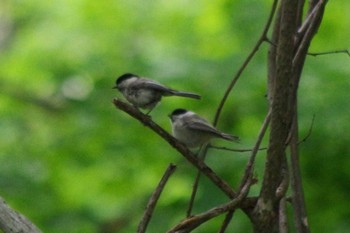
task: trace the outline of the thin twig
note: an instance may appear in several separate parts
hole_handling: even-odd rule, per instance
[[[310,53],[312,52],[307,53],[307,55],[314,56],[314,57],[322,55],[327,55],[331,54],[344,53],[348,55],[350,58],[350,54],[349,50],[343,49],[345,50],[325,51],[327,52]]]
[[[320,2],[316,7],[315,6],[307,16],[303,23],[299,28],[297,32],[299,35],[304,34],[307,29],[311,23],[312,20],[320,6]]]
[[[198,190],[199,182],[201,174],[201,173],[202,172],[198,171],[196,176],[195,181],[192,187],[192,191],[190,199],[188,206],[187,212],[186,213],[186,217],[190,217],[192,214],[192,212],[193,208],[196,195]]]
[[[301,144],[302,143],[306,142],[306,141],[311,135],[315,119],[315,113],[312,118],[312,120],[308,131],[306,135],[302,140],[298,141],[297,140],[297,145]]]
[[[312,15],[311,19],[304,35],[296,51],[293,61],[293,66],[295,67],[299,67],[303,62],[305,58],[305,53],[306,53],[312,38],[315,34],[321,21],[320,18],[322,18],[324,11],[325,6],[327,2],[327,0],[320,0],[312,11],[313,12],[309,15]]]
[[[154,209],[161,194],[169,178],[174,172],[176,169],[176,165],[172,164],[170,164],[166,170],[163,176],[154,192],[151,196],[147,205],[146,209],[138,227],[137,233],[142,233],[146,232],[147,227],[150,220],[152,216]]]
[[[233,198],[236,194],[234,190],[230,186],[227,182],[222,179],[209,167],[202,161],[196,158],[194,154],[183,144],[177,140],[161,127],[153,121],[149,116],[144,114],[137,109],[130,105],[126,103],[115,98],[113,101],[114,105],[119,109],[123,111],[139,121],[152,130],[166,141],[184,157],[188,161],[205,175],[221,190],[230,198]]]
[[[270,109],[266,116],[259,132],[257,140],[252,151],[251,156],[246,166],[245,172],[241,182],[241,187],[244,185],[249,177],[252,176],[255,159],[261,143],[264,136],[266,132],[268,126],[270,122],[271,116],[271,112]]]
[[[211,145],[207,148],[209,149],[213,148],[212,149],[222,150],[236,152],[250,152],[254,149],[251,148],[247,149],[237,149],[225,147],[222,147]],[[259,150],[265,150],[268,148],[266,147],[262,147],[262,148],[257,149]]]
[[[270,111],[269,111],[266,116],[259,133],[257,141],[254,147],[251,151],[252,151],[250,159],[247,164],[246,167],[244,175],[241,182],[240,189],[241,190],[243,189],[247,182],[249,182],[252,184],[256,183],[256,181],[253,177],[253,168],[255,160],[257,153],[260,149],[259,148],[263,138],[265,134],[270,121]],[[234,212],[234,210],[230,210],[226,216],[219,233],[224,233],[227,227],[233,216]]]
[[[208,149],[215,149],[228,151],[239,152],[243,152],[241,153],[248,152],[252,152],[253,150],[253,148],[245,149],[237,149],[225,147],[221,147],[212,145],[210,145],[209,144]],[[302,140],[298,141],[297,144],[298,145],[299,145],[307,141],[307,140],[311,135],[314,123],[315,117],[315,115],[314,114],[309,128],[307,133]],[[257,149],[259,150],[257,151],[267,150],[267,147],[261,147]],[[286,140],[286,144],[285,144],[287,147],[290,141],[290,137]]]
[[[267,38],[267,34],[273,19],[277,6],[278,0],[274,0],[269,16],[269,17],[261,35],[256,44],[241,66],[237,72],[226,90],[222,99],[220,102],[215,115],[213,124],[215,127],[218,121],[223,107],[229,95],[237,81],[240,77],[242,73],[250,62],[253,57],[260,47],[263,42],[268,41]]]
[[[220,229],[218,233],[225,233],[226,230],[233,217],[235,210],[234,208],[233,210],[231,210],[227,213]]]
[[[193,186],[191,195],[187,211],[187,217],[189,217],[192,215],[192,211],[194,204],[195,199],[197,191],[198,191],[199,182],[201,175],[201,173],[199,169],[198,171]],[[199,160],[204,161],[207,153],[208,145],[206,144],[201,147],[199,152],[197,153],[199,154],[198,156]]]

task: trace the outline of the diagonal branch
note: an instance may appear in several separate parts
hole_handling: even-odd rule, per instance
[[[14,210],[10,207],[9,207],[5,201],[5,200],[0,197],[0,231],[6,233],[20,232],[33,233],[41,233],[42,231],[40,230],[31,222],[23,215]]]
[[[293,66],[302,68],[302,64],[304,63],[305,57],[310,44],[313,37],[315,35],[322,20],[323,15],[327,1],[328,0],[320,0],[312,10],[310,14],[309,16],[308,14],[307,22],[304,23],[305,27],[305,33],[303,37],[298,45],[293,61]]]
[[[198,190],[199,182],[201,175],[201,173],[199,169],[198,171],[195,180],[194,185],[193,183],[192,191],[190,199],[188,206],[187,213],[187,217],[189,217],[192,215],[192,211],[194,204],[196,195]],[[199,160],[204,162],[207,153],[208,147],[209,149],[208,144],[204,144],[200,149],[198,156]]]
[[[270,27],[277,7],[278,1],[279,0],[274,0],[270,13],[268,20],[265,26],[261,35],[256,44],[244,62],[235,75],[224,94],[224,95],[217,109],[214,120],[213,124],[214,126],[216,125],[218,121],[223,107],[229,95],[237,81],[240,77],[242,73],[250,62],[251,60],[259,49],[261,45],[264,41],[267,41],[267,34]]]
[[[114,105],[119,109],[125,112],[142,123],[146,126],[153,130],[154,132],[160,136],[166,141],[175,149],[188,161],[205,175],[220,189],[230,198],[233,198],[236,194],[234,190],[230,187],[228,183],[222,179],[209,167],[202,161],[196,158],[194,154],[183,144],[178,141],[161,127],[153,121],[149,116],[144,114],[134,107],[115,98],[113,101]]]
[[[170,177],[175,171],[176,169],[176,165],[172,164],[170,164],[165,172],[156,189],[152,195],[147,205],[146,209],[138,227],[137,233],[142,233],[146,232],[147,227],[150,220],[152,216],[154,209],[161,194],[165,186],[165,185]]]
[[[247,179],[251,176],[253,172],[253,168],[256,156],[263,138],[266,132],[268,126],[270,122],[271,115],[271,111],[269,111],[266,116],[263,123],[259,133],[258,138],[252,151],[250,159],[247,164],[243,178],[242,177],[241,187],[246,183]]]

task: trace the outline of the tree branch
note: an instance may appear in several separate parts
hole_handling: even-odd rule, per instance
[[[222,179],[209,167],[202,161],[196,158],[194,154],[183,144],[178,141],[161,127],[157,124],[151,120],[149,116],[144,114],[134,107],[115,98],[113,101],[114,105],[119,109],[125,112],[142,123],[146,126],[153,130],[154,132],[160,136],[166,141],[175,149],[188,161],[205,175],[221,190],[230,198],[233,198],[236,194],[234,190],[229,186],[227,182]]]
[[[240,77],[242,73],[256,53],[259,49],[261,45],[264,41],[267,41],[267,34],[272,22],[276,9],[278,1],[279,0],[274,0],[269,16],[269,17],[261,35],[256,44],[244,62],[235,75],[224,94],[224,95],[218,107],[215,115],[213,124],[214,126],[216,125],[218,121],[223,107],[229,95],[237,81]]]
[[[298,5],[298,1],[292,0],[282,0],[279,14],[280,20],[275,26],[277,26],[274,31],[275,34],[279,33],[277,47],[275,53],[275,57],[269,57],[269,61],[272,68],[269,72],[271,76],[271,81],[272,85],[269,85],[270,103],[271,111],[270,135],[264,176],[258,201],[254,209],[253,213],[254,231],[263,233],[268,232],[278,232],[278,208],[279,200],[276,196],[276,191],[281,182],[281,171],[283,159],[285,156],[285,143],[287,139],[292,120],[291,111],[291,106],[289,106],[289,102],[292,92],[289,88],[293,77],[293,55],[295,46],[294,43],[294,38],[296,31]]]
[[[286,197],[282,197],[280,201],[279,208],[279,233],[288,233],[288,220],[286,204]]]
[[[140,223],[139,224],[138,228],[137,233],[142,233],[146,232],[147,227],[150,220],[152,216],[154,209],[161,194],[165,186],[165,185],[170,177],[175,171],[176,167],[176,165],[172,164],[170,164],[165,172],[156,189],[150,198],[143,216]]]
[[[314,53],[308,52],[307,55],[314,56],[314,57],[324,55],[335,54],[340,53],[344,53],[348,55],[350,58],[350,54],[349,50],[345,49],[343,50],[338,50],[330,51],[322,52]]]
[[[296,31],[296,24],[295,19],[297,11],[297,2],[294,0],[284,0],[282,7],[281,24],[279,37],[279,41],[277,49],[276,70],[276,78],[274,81],[273,100],[271,106],[271,123],[270,138],[268,150],[268,155],[262,190],[260,195],[262,199],[271,201],[271,205],[275,200],[275,193],[280,181],[280,173],[282,158],[284,154],[285,144],[291,124],[291,118],[288,114],[290,111],[290,106],[288,104],[290,93],[287,88],[292,76],[292,56],[294,48],[294,43],[293,38]]]
[[[229,224],[232,219],[235,212],[235,209],[234,209],[232,210],[231,210],[227,213],[220,229],[218,233],[225,233],[226,230]]]
[[[5,201],[0,197],[0,229],[5,233],[24,233],[22,232],[29,233],[41,233],[41,231],[31,222],[24,216],[9,207]]]
[[[198,190],[199,182],[201,175],[201,173],[199,169],[198,171],[193,186],[189,203],[187,211],[187,217],[189,217],[192,215],[192,211],[194,204],[195,198]],[[204,144],[200,149],[199,154],[198,156],[199,160],[204,162],[207,152],[208,148],[208,144]]]
[[[327,0],[320,0],[312,10],[310,14],[307,19],[308,21],[305,22],[304,25],[307,25],[305,30],[305,34],[303,36],[300,43],[297,48],[293,61],[293,66],[302,69],[302,64],[304,63],[305,57],[313,36],[315,35],[317,31],[323,16],[324,11]]]
[[[294,214],[294,223],[297,233],[310,233],[309,225],[307,223],[307,219],[306,208],[303,189],[302,186],[302,178],[299,163],[299,155],[298,146],[296,142],[298,141],[298,118],[296,114],[294,121],[293,127],[291,131],[292,133],[290,145],[290,149],[291,171],[291,179],[292,199]],[[311,133],[311,129],[309,132]]]

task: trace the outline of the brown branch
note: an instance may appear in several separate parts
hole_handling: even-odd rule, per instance
[[[234,208],[234,210],[230,210],[226,215],[221,227],[218,233],[225,233],[226,230],[233,217],[235,210]]]
[[[307,30],[307,27],[308,29],[310,25],[312,20],[315,15],[316,11],[318,10],[320,6],[319,3],[320,3],[319,1],[318,6],[310,8],[306,18],[305,19],[303,23],[299,28],[297,32],[300,35],[304,35]]]
[[[264,41],[267,41],[267,34],[273,19],[273,17],[275,13],[278,1],[279,0],[274,0],[269,16],[269,17],[261,35],[256,44],[239,69],[232,80],[224,94],[223,98],[220,102],[215,115],[213,124],[214,126],[216,125],[218,121],[223,107],[229,95],[237,81],[240,77],[242,73],[250,62],[251,60],[259,49],[261,45]]]
[[[277,199],[280,199],[284,197],[288,189],[289,185],[289,178],[288,167],[286,157],[285,155],[283,158],[281,173],[282,180],[279,185],[277,189],[276,190],[276,195],[275,195]]]
[[[246,166],[244,175],[241,182],[241,187],[246,183],[248,178],[251,176],[252,176],[255,159],[261,143],[264,136],[266,132],[268,126],[270,122],[271,116],[271,112],[269,111],[266,116],[259,132],[257,140],[251,154],[250,160],[248,162]]]
[[[299,32],[302,31],[300,38],[300,43],[297,44],[293,62],[295,84],[293,88],[293,99],[290,100],[290,105],[293,106],[293,122],[291,130],[291,140],[290,144],[291,156],[291,184],[293,196],[292,195],[292,200],[294,208],[294,222],[297,233],[309,233],[310,231],[307,221],[306,209],[305,205],[304,194],[302,188],[302,182],[299,164],[298,142],[297,97],[297,90],[304,62],[308,53],[307,52],[312,39],[316,33],[322,20],[327,0],[311,0],[309,5],[308,16]],[[311,133],[311,127],[310,129],[310,135]]]
[[[279,40],[279,35],[281,20],[281,3],[277,12],[272,33],[270,46],[268,52],[268,66],[267,95],[270,107],[271,106],[273,99],[273,91],[275,90],[274,85],[275,87],[276,71],[276,65],[277,47]]]
[[[193,185],[190,199],[188,206],[187,212],[186,213],[186,217],[190,217],[192,214],[192,212],[197,191],[198,191],[199,181],[201,176],[201,172],[199,171],[198,171]]]
[[[195,199],[197,191],[198,191],[199,182],[201,175],[201,173],[199,169],[198,171],[193,186],[191,195],[187,211],[187,217],[189,217],[192,215],[192,211],[194,204]],[[200,148],[198,159],[204,162],[207,153],[208,145],[207,143]]]
[[[221,190],[230,198],[233,198],[236,194],[234,190],[229,186],[227,182],[222,179],[209,167],[202,161],[196,158],[194,154],[183,144],[178,141],[161,127],[153,121],[149,116],[144,114],[134,107],[115,98],[113,101],[114,105],[119,109],[123,111],[139,121],[151,129],[160,136],[166,141],[175,149],[188,161],[205,175]]]
[[[256,182],[252,179],[253,174],[252,169],[253,171],[253,167],[257,152],[258,152],[260,144],[267,129],[270,119],[270,111],[265,118],[264,123],[263,121],[262,127],[259,133],[257,141],[254,147],[251,151],[252,151],[252,154],[248,163],[246,167],[245,173],[242,179],[241,184],[241,190],[244,190],[245,185],[246,185],[248,181],[248,179],[251,184]],[[220,232],[224,232],[230,221],[233,215],[234,210],[230,210],[225,219],[220,230]]]
[[[316,33],[317,31],[323,16],[325,6],[327,2],[327,0],[320,0],[316,5],[311,12],[310,17],[310,22],[308,22],[308,25],[306,30],[297,49],[294,57],[293,62],[294,67],[299,67],[300,69],[303,67],[301,67],[305,59],[305,55],[306,55],[310,44],[313,37]]]
[[[305,0],[298,0],[298,7],[296,21],[296,25],[299,27],[301,25],[303,16],[303,9],[305,2]]]
[[[269,72],[272,84],[269,88],[271,112],[270,135],[263,181],[258,201],[253,211],[254,225],[254,232],[278,232],[278,214],[276,212],[280,200],[276,196],[276,191],[281,181],[281,167],[285,153],[285,144],[292,121],[292,116],[290,116],[290,111],[289,100],[291,95],[291,91],[289,87],[291,83],[293,75],[293,54],[295,47],[294,42],[294,38],[296,31],[296,20],[298,8],[298,1],[292,0],[283,0],[280,9],[280,22],[275,24],[279,27],[273,33],[279,32],[277,47],[275,52],[276,56],[269,59],[270,64],[272,68]]]
[[[233,198],[231,201],[226,204],[218,206],[209,210],[205,212],[191,217],[184,220],[168,231],[166,232],[169,233],[189,232],[192,230],[198,227],[202,224],[208,221],[213,218],[218,216],[226,212],[236,209],[249,192],[249,189],[251,185],[251,180],[250,178],[247,182],[238,193],[237,197]]]
[[[279,233],[288,233],[288,220],[286,204],[286,197],[284,197],[280,200],[279,207]]]
[[[209,144],[208,149],[215,149],[228,151],[237,152],[243,152],[241,153],[247,152],[251,152],[255,149],[254,148],[244,149],[237,149],[225,147],[221,147],[212,145],[210,145]],[[299,145],[307,141],[307,140],[311,135],[314,123],[315,117],[315,115],[314,114],[310,125],[310,126],[306,135],[301,140],[297,142],[297,145]],[[291,137],[290,135],[286,141],[285,146],[288,146],[290,143]],[[267,150],[267,147],[261,147],[257,149],[258,151]]]
[[[310,233],[309,225],[304,220],[307,219],[306,208],[303,189],[302,186],[302,178],[299,163],[299,157],[298,146],[296,142],[298,141],[298,119],[296,114],[294,121],[293,127],[291,131],[292,133],[290,147],[291,172],[291,178],[292,200],[294,212],[294,224],[297,232],[302,233]],[[309,132],[311,135],[311,128]],[[314,122],[314,117],[313,120]]]
[[[138,228],[137,233],[142,233],[146,232],[147,227],[150,220],[152,216],[154,209],[161,194],[170,176],[174,173],[176,169],[176,165],[172,164],[170,164],[166,170],[156,189],[150,198],[143,216],[139,224]]]
[[[242,65],[232,80],[223,97],[219,104],[219,105],[214,118],[213,125],[216,126],[218,122],[222,109],[227,99],[235,84],[241,75],[242,73],[256,53],[259,49],[261,45],[264,41],[269,41],[267,37],[267,34],[271,24],[277,6],[278,0],[274,0],[269,16],[269,17],[261,35],[255,46]],[[200,177],[200,173],[198,172],[193,188],[190,205],[189,211],[187,213],[188,216],[191,215],[191,212],[193,203],[198,187]],[[205,159],[205,153],[203,156],[203,162]]]

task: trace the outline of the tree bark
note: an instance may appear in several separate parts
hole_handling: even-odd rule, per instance
[[[4,200],[0,197],[0,229],[5,233],[41,233],[41,231],[32,223],[25,217],[9,207]]]
[[[275,71],[270,70],[273,80],[269,86],[273,88],[269,90],[269,98],[271,102],[271,114],[270,137],[264,176],[262,188],[256,205],[253,212],[254,232],[265,233],[270,233],[279,232],[279,202],[280,196],[276,194],[278,187],[283,180],[282,169],[285,158],[285,153],[286,143],[292,120],[290,101],[292,91],[290,89],[293,72],[294,39],[296,32],[296,20],[298,5],[296,0],[285,0],[281,2],[280,13],[280,22],[275,24],[279,26],[276,55],[276,59],[269,59],[276,64],[270,64],[270,68],[275,67]]]

